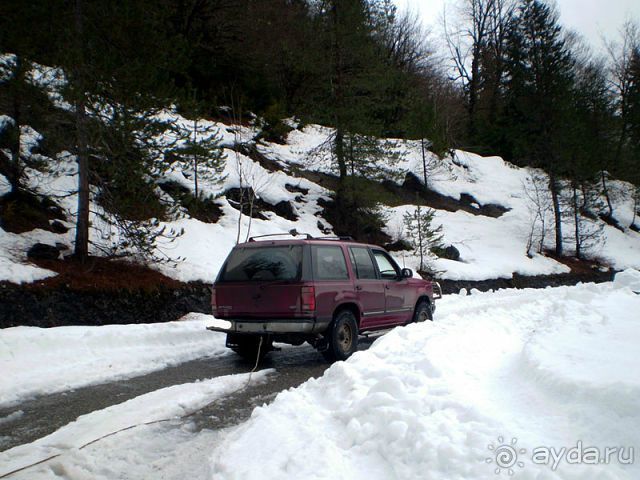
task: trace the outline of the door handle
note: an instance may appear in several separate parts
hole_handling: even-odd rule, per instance
[[[361,291],[363,288],[362,286],[358,285],[355,287],[357,291]]]
[[[391,287],[387,284],[386,283],[385,287],[388,291],[390,288]]]

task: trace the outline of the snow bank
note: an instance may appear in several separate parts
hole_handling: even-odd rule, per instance
[[[280,394],[271,405],[256,409],[248,422],[230,431],[222,443],[214,448],[212,458],[213,478],[314,478],[363,479],[450,478],[463,479],[496,478],[495,468],[507,475],[510,467],[522,479],[625,479],[638,478],[640,467],[614,461],[609,465],[579,465],[561,461],[556,466],[534,463],[532,453],[537,447],[572,448],[579,442],[599,448],[640,445],[640,414],[635,407],[640,396],[640,366],[636,360],[640,331],[637,327],[640,298],[628,290],[609,285],[588,285],[541,290],[503,291],[465,296],[446,296],[439,304],[435,322],[398,328],[376,341],[368,351],[355,354],[350,360],[333,365],[323,376]],[[496,455],[502,444],[517,446],[518,463],[502,469]]]
[[[623,288],[626,287],[637,293],[640,293],[640,271],[633,269],[628,269],[615,275],[614,283],[615,285]]]
[[[190,314],[182,321],[155,324],[113,325],[94,327],[75,326],[49,328],[17,327],[0,330],[0,372],[0,405],[7,405],[29,397],[105,382],[132,377],[198,358],[225,354],[226,350],[224,335],[205,330],[211,316],[199,314]]]
[[[29,444],[18,446],[0,453],[0,477],[7,473],[55,455],[62,455],[40,466],[33,467],[21,473],[22,478],[77,478],[81,471],[75,464],[87,458],[77,449],[91,442],[118,431],[151,422],[185,416],[202,408],[220,398],[242,388],[249,379],[249,374],[238,374],[164,388],[132,399],[117,405],[81,416],[75,421],[49,435]],[[108,469],[109,465],[100,465],[100,457],[92,459],[94,463],[87,468],[85,464],[83,478],[95,478],[96,474]],[[252,381],[262,381],[270,373],[268,369],[253,374]],[[97,470],[91,473],[91,466]]]

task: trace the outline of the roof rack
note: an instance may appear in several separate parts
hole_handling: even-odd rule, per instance
[[[258,239],[275,236],[291,236],[295,237],[300,236],[305,236],[307,240],[325,240],[348,241],[354,241],[353,237],[349,236],[330,236],[314,237],[308,233],[298,232],[294,228],[288,232],[284,233],[269,234],[254,236],[249,238],[248,242],[254,242]]]
[[[251,242],[255,242],[256,240],[257,239],[266,237],[277,236],[291,236],[296,237],[300,235],[304,235],[308,240],[313,238],[310,234],[306,233],[298,232],[294,229],[293,229],[288,232],[284,233],[268,234],[251,237],[250,237],[248,241]]]
[[[350,236],[324,236],[320,237],[313,237],[313,239],[324,240],[348,241],[354,241],[354,238]]]

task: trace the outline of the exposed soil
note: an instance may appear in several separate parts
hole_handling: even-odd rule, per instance
[[[616,272],[612,270],[604,272],[596,270],[592,270],[579,273],[575,272],[563,274],[532,276],[523,276],[514,273],[513,278],[509,279],[497,279],[478,281],[469,281],[439,280],[442,290],[444,294],[452,294],[459,293],[462,288],[468,291],[475,289],[484,292],[492,290],[514,288],[518,289],[531,288],[542,288],[574,285],[578,283],[602,283],[612,281]]]
[[[38,266],[57,272],[57,276],[23,286],[27,289],[54,288],[63,286],[72,290],[83,291],[103,291],[136,290],[153,291],[160,287],[178,288],[183,284],[166,276],[159,272],[145,266],[122,260],[111,260],[101,257],[90,257],[85,262],[81,262],[73,257],[68,257],[64,260],[39,260],[35,262]]]
[[[623,232],[626,230],[620,225],[620,224],[617,219],[607,214],[600,214],[599,217],[600,219],[609,225]]]
[[[260,165],[265,169],[271,172],[286,171],[287,169],[277,162],[268,158],[259,151],[254,143],[248,144],[241,144],[234,147],[236,151],[248,157],[256,162]]]
[[[42,267],[58,272],[56,277],[25,285],[17,285],[5,282],[0,282],[0,328],[22,325],[45,327],[68,325],[95,325],[162,322],[175,320],[190,312],[209,312],[210,285],[202,283],[181,283],[146,267],[122,261],[111,261],[101,258],[90,258],[87,262],[81,263],[75,260],[43,260],[36,262]]]
[[[459,200],[441,194],[435,191],[429,189],[425,189],[423,184],[412,173],[406,175],[402,187],[393,182],[387,181],[382,184],[387,188],[392,191],[407,203],[420,203],[432,208],[453,212],[461,210],[476,215],[498,218],[510,210],[498,204],[486,204],[482,205],[472,196],[468,194],[462,194]]]
[[[459,200],[441,194],[432,190],[425,189],[423,185],[413,174],[409,173],[401,185],[389,180],[379,183],[372,181],[367,182],[369,191],[375,192],[381,203],[391,207],[409,204],[418,204],[445,211],[455,212],[460,210],[465,211],[474,215],[498,218],[510,210],[498,204],[481,204],[472,196],[468,194],[462,194]],[[339,184],[338,177],[324,173],[299,169],[293,170],[301,176],[323,187],[336,192]]]

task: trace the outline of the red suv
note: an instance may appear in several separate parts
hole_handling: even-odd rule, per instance
[[[432,319],[435,308],[434,299],[442,297],[439,286],[432,282],[414,278],[411,269],[401,269],[389,254],[381,247],[353,242],[351,238],[314,238],[309,235],[297,233],[293,236],[304,235],[305,239],[264,240],[272,235],[251,238],[247,243],[239,244],[232,250],[221,269],[212,291],[212,312],[216,318],[208,329],[227,333],[226,345],[244,357],[254,360],[271,350],[273,341],[297,345],[307,342],[319,350],[328,361],[344,360],[356,351],[359,334]],[[434,297],[434,285],[438,293]]]

